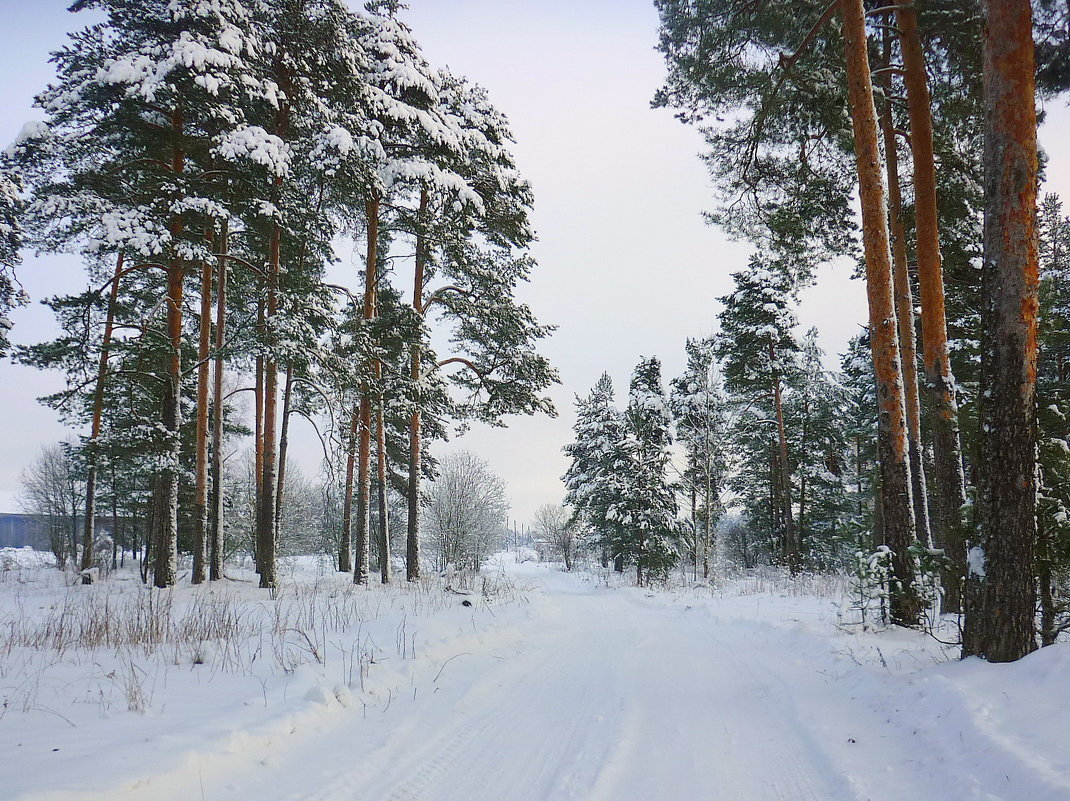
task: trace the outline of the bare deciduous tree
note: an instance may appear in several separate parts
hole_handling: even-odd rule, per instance
[[[44,529],[59,568],[76,564],[79,534],[79,509],[84,496],[84,482],[81,469],[74,463],[69,442],[43,446],[37,458],[20,475],[20,505],[25,512],[37,516],[42,521]]]
[[[536,537],[545,541],[555,556],[560,556],[564,563],[566,570],[572,571],[576,553],[576,536],[575,525],[571,523],[569,511],[563,505],[553,504],[544,504],[535,511],[532,527]]]
[[[449,564],[458,568],[477,570],[499,543],[506,526],[508,507],[504,482],[491,471],[488,463],[469,451],[460,451],[441,458],[439,466],[439,477],[429,489],[424,519],[424,527],[435,554],[437,570],[445,570]]]

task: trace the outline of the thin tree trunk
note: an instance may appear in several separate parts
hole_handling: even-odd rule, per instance
[[[169,458],[160,475],[160,498],[156,516],[153,577],[155,587],[170,587],[176,582],[177,564],[178,463],[181,422],[181,367],[183,276],[183,263],[177,257],[168,268],[167,324],[169,347],[169,370],[164,390],[162,423],[169,439]],[[181,230],[181,222],[172,227]]]
[[[215,355],[213,367],[213,420],[211,449],[212,453],[212,508],[209,537],[209,577],[212,582],[223,578],[223,462],[224,406],[224,390],[223,383],[225,364],[222,353],[225,343],[227,264],[227,257],[229,246],[229,232],[228,221],[224,219],[221,224],[219,243],[219,257],[216,272],[217,281]]]
[[[286,470],[287,462],[289,422],[291,416],[293,383],[293,366],[291,362],[287,367],[283,391],[283,406],[279,439],[278,472],[275,506],[275,517],[274,522],[275,530],[278,531],[284,506]]]
[[[419,523],[421,483],[421,412],[417,406],[410,414],[409,429],[409,448],[406,547],[406,577],[408,581],[417,581],[420,577],[420,550],[419,546],[420,528]],[[414,380],[419,381],[421,367],[420,344],[413,345],[411,360],[412,373]]]
[[[118,496],[116,476],[114,464],[111,465],[111,504],[113,539],[112,568],[113,570],[121,565],[125,566],[125,539],[121,539],[119,533],[120,528],[119,521],[117,496]],[[117,562],[116,546],[121,542],[123,544],[119,548],[119,558]]]
[[[417,581],[420,576],[419,558],[421,471],[421,402],[419,386],[422,379],[421,370],[422,342],[419,338],[411,344],[410,369],[410,378],[416,389],[416,398],[409,420],[409,453],[407,499],[408,506],[406,540],[406,576],[408,581]],[[424,314],[423,297],[428,251],[424,226],[428,203],[428,192],[422,189],[419,206],[413,298],[413,308],[422,320]]]
[[[144,530],[144,538],[140,570],[142,583],[147,585],[149,578],[151,561],[153,556],[152,549],[158,523],[161,493],[161,485],[158,471],[150,478],[149,497],[147,504],[146,522]]]
[[[638,547],[636,557],[636,568],[637,586],[642,587],[643,585],[643,556],[645,549],[645,537],[640,536],[638,543]]]
[[[369,565],[371,467],[372,389],[366,385],[361,388],[358,440],[358,482],[356,552],[354,582],[358,584],[367,584]],[[366,202],[367,234],[367,252],[363,317],[367,322],[376,318],[378,272],[377,255],[378,248],[379,198],[375,197]],[[374,382],[378,385],[381,375],[381,362],[373,359],[372,369]]]
[[[1037,552],[1037,570],[1040,616],[1040,626],[1041,646],[1048,646],[1054,644],[1057,638],[1056,617],[1056,607],[1053,582],[1053,539],[1047,527],[1042,525],[1038,517]]]
[[[204,259],[201,272],[200,324],[198,350],[198,366],[195,447],[195,493],[192,584],[202,584],[206,578],[208,511],[208,419],[210,368],[209,359],[211,343],[212,309],[212,263]]]
[[[339,545],[338,568],[340,572],[350,573],[353,569],[352,558],[352,514],[354,494],[354,480],[359,422],[359,416],[358,407],[354,407],[352,412],[347,441],[346,475],[343,490],[342,523],[341,541]]]
[[[916,8],[911,2],[896,5],[896,19],[900,34],[910,124],[911,150],[913,162],[919,289],[922,320],[922,348],[926,381],[933,409],[931,420],[933,441],[938,541],[948,556],[950,568],[944,575],[945,609],[957,612],[961,607],[962,582],[966,564],[965,538],[962,509],[966,502],[965,479],[963,471],[955,384],[950,365],[939,233],[931,104],[924,53],[918,29]]]
[[[792,511],[790,471],[788,461],[788,454],[785,423],[783,409],[781,380],[777,377],[773,384],[773,394],[778,440],[780,499],[782,505],[783,545],[783,555],[793,573],[799,569],[799,557]],[[775,351],[770,343],[769,356],[771,361],[775,359]]]
[[[262,480],[264,460],[264,370],[265,360],[261,349],[255,360],[254,405],[254,527],[256,532],[253,537],[255,570],[260,575],[262,568],[258,534],[260,525],[262,510]],[[265,303],[262,296],[258,299],[257,312],[257,329],[260,341],[264,342],[266,338],[265,323]]]
[[[964,651],[997,662],[1014,661],[1034,650],[1036,503],[1036,385],[1038,282],[1038,251],[1036,211],[1038,161],[1034,91],[1034,60],[1031,7],[1027,0],[984,0],[985,26],[983,53],[985,92],[985,205],[981,324],[980,461],[978,467],[978,533],[984,548],[975,546],[970,558],[971,573],[981,581],[981,608],[968,604]]]
[[[99,439],[102,426],[104,392],[111,341],[120,280],[124,261],[124,254],[119,252],[110,289],[94,393],[91,431],[87,449],[87,465],[85,518],[83,526],[83,550],[81,564],[83,584],[93,583],[93,576],[88,572],[93,565],[94,536],[95,532],[93,522],[96,516],[96,486]]]
[[[710,576],[710,558],[714,540],[712,500],[713,490],[712,485],[711,466],[707,463],[706,507],[703,558],[703,578],[708,580]]]
[[[897,581],[891,600],[892,621],[904,625],[917,625],[920,615],[920,602],[914,589],[913,557],[908,548],[915,543],[914,522],[906,428],[906,417],[901,364],[895,314],[892,270],[886,210],[877,135],[877,121],[868,56],[863,0],[841,0],[848,85],[863,222],[863,234],[870,319],[870,341],[876,377],[879,408],[879,457],[882,485],[882,519],[886,542],[893,552],[893,563]]]
[[[777,540],[776,544],[779,551],[779,556],[783,559],[786,552],[786,546],[784,532],[781,518],[782,504],[780,499],[781,491],[780,473],[778,465],[777,449],[775,447],[770,450],[769,459],[769,498],[770,530],[771,534],[775,533]]]
[[[907,430],[916,536],[920,542],[932,547],[926,476],[922,457],[921,420],[913,295],[908,269],[906,239],[898,164],[898,149],[891,101],[892,83],[890,73],[885,73],[882,82],[884,101],[881,105],[881,127],[884,141],[889,205],[888,209],[894,270],[893,278],[904,384],[907,421]],[[883,67],[889,67],[891,60],[891,41],[889,28],[885,28],[883,34]]]
[[[713,546],[713,501],[714,491],[712,446],[711,448],[712,430],[709,423],[712,412],[710,402],[709,379],[708,374],[707,377],[704,454],[706,487],[705,488],[705,521],[703,563],[703,578],[708,580],[710,575],[710,557]]]
[[[692,481],[690,489],[690,518],[692,526],[693,536],[692,561],[692,579],[697,581],[700,558],[700,543],[699,526],[697,515],[697,489]]]
[[[863,530],[862,523],[865,513],[865,504],[863,490],[863,462],[861,454],[861,436],[856,436],[854,441],[855,447],[856,475],[856,489],[857,501],[856,512],[858,516],[859,524],[859,535],[858,544],[859,550],[863,550],[865,545],[863,537]]]
[[[266,321],[268,337],[267,354],[264,360],[264,397],[262,474],[261,481],[261,505],[257,539],[257,550],[260,566],[260,588],[274,588],[277,582],[276,560],[275,498],[277,479],[277,457],[276,442],[278,383],[277,363],[275,359],[275,335],[273,327],[278,308],[278,287],[280,267],[281,229],[276,221],[272,227],[269,249],[268,280],[266,307]]]
[[[157,522],[153,577],[155,587],[170,587],[176,582],[177,562],[177,529],[181,414],[182,342],[184,261],[176,255],[172,255],[167,266],[167,328],[169,351],[168,358],[169,368],[164,390],[162,409],[162,423],[168,439],[168,454],[161,476],[161,500]],[[172,112],[171,123],[173,140],[171,171],[176,182],[184,171],[184,153],[181,147],[183,132],[183,118],[181,108],[175,107]],[[172,248],[177,247],[183,231],[183,220],[176,214],[171,223]]]
[[[377,453],[378,504],[380,524],[380,574],[382,584],[389,584],[392,577],[390,543],[388,497],[388,476],[386,446],[384,403],[380,395],[376,417],[377,441],[376,445]]]

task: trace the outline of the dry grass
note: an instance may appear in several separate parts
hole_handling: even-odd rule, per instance
[[[151,708],[157,683],[165,683],[168,668],[203,665],[210,671],[261,678],[265,673],[292,673],[305,663],[324,666],[333,661],[351,686],[362,685],[372,664],[383,657],[395,624],[389,622],[385,638],[380,620],[398,621],[392,648],[401,660],[415,657],[418,628],[411,623],[461,603],[437,578],[411,584],[403,581],[387,586],[355,586],[350,579],[329,572],[316,578],[285,571],[279,588],[268,595],[245,580],[163,590],[145,587],[122,573],[90,586],[69,583],[55,569],[19,569],[19,579],[0,588],[0,717],[8,709],[52,711],[41,706],[42,688],[62,673],[78,673],[87,687],[81,701],[99,703],[105,710],[121,704],[132,712]],[[526,591],[501,575],[472,582],[471,604],[479,607],[524,601]],[[375,629],[381,642],[377,643],[370,630]]]

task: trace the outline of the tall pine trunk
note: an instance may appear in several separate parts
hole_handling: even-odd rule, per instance
[[[954,377],[950,365],[939,233],[931,104],[924,54],[918,29],[916,8],[911,2],[896,5],[896,19],[900,33],[910,126],[910,138],[913,163],[919,290],[922,320],[922,343],[924,368],[933,410],[931,417],[934,463],[934,487],[936,491],[936,530],[939,543],[949,557],[950,567],[944,576],[946,610],[957,611],[961,608],[962,579],[965,574],[966,555],[962,511],[966,498]]]
[[[903,625],[916,625],[920,617],[920,603],[914,588],[913,556],[908,550],[915,541],[914,521],[906,427],[906,418],[902,372],[897,333],[889,236],[877,133],[877,121],[868,56],[863,0],[841,0],[849,97],[854,138],[862,215],[862,228],[866,267],[871,349],[876,377],[879,409],[879,457],[881,472],[882,516],[885,540],[893,552],[893,566],[898,584],[894,585],[890,607],[893,621]]]
[[[83,549],[80,567],[83,584],[93,583],[93,575],[88,572],[93,566],[93,559],[96,511],[96,492],[99,440],[102,427],[104,391],[120,278],[123,270],[124,254],[119,252],[110,288],[93,400],[91,431],[86,454],[87,462],[85,514],[83,522]],[[115,493],[113,485],[113,498]]]
[[[254,362],[255,375],[254,386],[254,486],[254,561],[256,573],[261,573],[261,556],[259,542],[259,531],[261,523],[262,505],[262,480],[264,461],[264,370],[265,360],[261,349]],[[259,297],[257,308],[257,331],[261,343],[266,340],[265,314],[265,298]]]
[[[289,424],[292,408],[293,376],[293,366],[291,362],[287,366],[283,390],[283,406],[280,427],[278,457],[278,473],[275,497],[275,514],[274,525],[278,533],[284,506],[287,463]]]
[[[782,556],[793,573],[799,569],[799,552],[794,525],[792,507],[790,469],[788,459],[788,450],[782,398],[782,383],[779,377],[774,380],[772,389],[778,441],[778,475],[782,522]],[[771,363],[775,360],[775,352],[772,344],[769,344],[769,356]]]
[[[212,582],[223,578],[223,446],[224,424],[224,358],[222,354],[225,343],[226,297],[229,239],[228,221],[223,219],[218,243],[219,255],[216,272],[216,327],[215,346],[216,352],[213,365],[213,410],[211,451],[212,455],[212,486],[211,509],[208,551],[209,557],[209,578]]]
[[[261,588],[274,588],[277,582],[276,565],[275,498],[277,479],[277,457],[276,442],[278,383],[278,373],[275,352],[276,345],[274,327],[275,317],[278,310],[278,291],[280,264],[281,227],[273,221],[269,248],[268,279],[266,305],[267,353],[264,359],[263,402],[263,434],[260,506],[257,533],[257,550]]]
[[[172,586],[175,582],[177,569],[178,499],[180,454],[183,298],[185,263],[174,251],[167,264],[167,287],[166,320],[168,347],[168,366],[162,406],[162,421],[168,444],[163,468],[160,477],[160,500],[156,514],[153,579],[156,587]],[[175,180],[179,180],[184,171],[185,155],[182,148],[183,118],[181,108],[175,106],[171,115],[172,155],[171,171]],[[176,214],[171,223],[172,248],[177,248],[183,231],[183,220]]]
[[[192,584],[202,584],[206,578],[208,515],[208,424],[210,367],[209,360],[211,343],[213,270],[211,261],[205,259],[201,266],[201,287],[198,356],[195,444],[195,488]]]
[[[926,476],[924,468],[921,435],[921,420],[914,313],[914,302],[908,267],[906,239],[898,164],[898,151],[891,99],[892,82],[889,74],[885,72],[882,84],[884,99],[881,108],[881,127],[884,140],[888,191],[888,210],[894,271],[893,278],[907,417],[907,431],[916,535],[919,540],[928,546],[932,545]],[[890,31],[886,27],[884,33],[883,68],[890,67]]]
[[[1015,661],[1035,649],[1034,625],[1035,605],[1034,565],[1036,532],[1036,386],[1038,283],[1038,250],[1036,208],[1038,171],[1031,6],[1027,0],[984,0],[985,24],[983,55],[985,95],[985,206],[981,320],[982,342],[980,409],[980,452],[977,508],[979,544],[970,553],[971,580],[979,583],[981,607],[968,603],[964,654],[978,654],[993,662]]]
[[[420,578],[420,550],[419,546],[420,530],[419,520],[420,510],[421,476],[421,412],[417,404],[410,414],[409,427],[409,455],[407,485],[406,569],[406,580],[415,581]],[[420,379],[421,364],[420,343],[412,345],[411,364],[411,374],[415,382]]]
[[[706,502],[703,553],[703,578],[708,580],[710,576],[710,558],[713,547],[713,501],[714,489],[712,477],[712,466],[710,462],[710,455],[707,447],[706,460],[706,489],[705,498]]]
[[[355,406],[352,410],[348,434],[346,452],[347,456],[345,480],[343,489],[342,526],[338,557],[338,571],[348,573],[353,572],[352,551],[353,527],[352,523],[354,494],[354,482],[359,424],[359,407]]]
[[[365,384],[362,388],[359,409],[358,452],[357,522],[354,582],[358,584],[367,583],[369,569],[371,469],[372,395],[373,389]],[[376,318],[378,271],[377,256],[378,251],[379,199],[377,195],[366,202],[367,236],[367,252],[363,317],[367,323]],[[371,367],[374,382],[378,385],[381,375],[381,363],[374,358]]]
[[[377,440],[376,444],[377,460],[378,507],[380,527],[380,577],[383,584],[390,583],[392,577],[389,524],[388,491],[388,469],[386,447],[384,401],[380,394],[376,415],[376,424]]]
[[[420,578],[420,521],[421,465],[421,409],[422,399],[419,386],[422,379],[422,341],[418,338],[411,344],[410,367],[410,378],[413,384],[415,397],[409,421],[409,453],[407,492],[406,579],[411,582]],[[423,296],[428,255],[427,237],[424,229],[428,203],[428,192],[422,189],[419,206],[414,278],[413,309],[422,320],[424,313]]]

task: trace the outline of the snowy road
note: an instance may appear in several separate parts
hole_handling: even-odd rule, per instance
[[[601,587],[589,580],[534,566],[518,566],[526,580],[539,585],[522,615],[443,643],[422,658],[427,669],[406,679],[385,703],[307,719],[273,735],[235,735],[227,750],[193,754],[171,772],[152,776],[101,796],[110,799],[257,801],[699,801],[1054,801],[1070,798],[1070,765],[1042,757],[1000,726],[999,708],[975,709],[939,675],[919,679],[860,664],[835,636],[821,634],[797,599],[760,596],[700,600]],[[881,660],[920,659],[917,647],[897,649],[895,634],[881,642]]]

